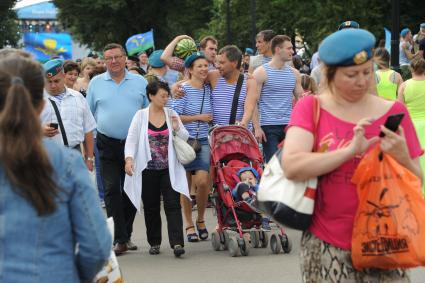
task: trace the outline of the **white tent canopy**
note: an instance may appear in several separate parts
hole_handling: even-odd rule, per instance
[[[51,2],[51,0],[18,0],[14,8],[12,9],[18,9],[26,7],[37,4],[47,2]]]

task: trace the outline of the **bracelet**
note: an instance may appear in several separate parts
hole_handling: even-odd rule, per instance
[[[88,161],[94,162],[94,157],[86,157],[85,159]]]

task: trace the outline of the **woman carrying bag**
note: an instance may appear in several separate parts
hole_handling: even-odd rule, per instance
[[[319,56],[324,65],[325,86],[317,98],[320,102],[320,118],[314,131],[313,109],[314,97],[308,96],[299,101],[294,109],[287,131],[282,159],[282,166],[288,179],[301,181],[320,176],[318,185],[312,222],[308,230],[304,232],[301,242],[301,266],[303,282],[409,282],[408,272],[402,269],[383,270],[379,269],[368,269],[358,270],[354,269],[351,258],[352,235],[354,220],[358,205],[357,187],[351,181],[353,174],[363,155],[379,140],[382,152],[391,156],[400,164],[421,178],[422,174],[419,159],[422,151],[411,120],[405,106],[400,102],[389,101],[368,93],[373,79],[372,49],[375,43],[375,38],[369,31],[358,29],[345,29],[329,35],[320,45]],[[403,112],[405,116],[396,134],[383,126],[388,116]],[[380,131],[384,133],[385,137],[379,138]],[[312,152],[312,148],[318,148],[317,152]]]
[[[196,153],[196,159],[189,164],[185,165],[189,187],[192,183],[196,188],[196,201],[198,209],[198,213],[196,225],[199,235],[195,232],[195,227],[192,216],[192,206],[190,201],[184,196],[180,197],[186,224],[186,234],[188,242],[196,242],[200,239],[205,241],[208,237],[208,231],[205,225],[204,216],[211,184],[209,175],[210,159],[210,150],[208,142],[208,131],[209,127],[208,123],[212,121],[211,88],[205,81],[208,75],[208,61],[206,60],[203,52],[197,52],[185,59],[185,66],[188,70],[190,79],[180,86],[185,94],[183,98],[174,100],[174,108],[179,115],[190,135],[190,139],[194,145]]]
[[[189,193],[185,170],[182,164],[178,161],[173,144],[174,134],[184,140],[188,139],[188,133],[175,112],[165,107],[169,99],[170,91],[166,83],[159,81],[155,81],[148,84],[146,90],[150,104],[147,108],[138,111],[133,118],[126,141],[125,150],[125,168],[126,174],[124,186],[125,191],[136,208],[140,211],[141,198],[143,205],[147,237],[150,246],[149,254],[156,254],[160,253],[161,235],[160,197],[163,196],[165,214],[167,219],[169,242],[175,256],[178,257],[185,253],[184,248],[183,225],[180,202],[180,194],[189,197]]]

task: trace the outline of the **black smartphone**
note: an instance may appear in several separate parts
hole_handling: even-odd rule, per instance
[[[58,123],[50,123],[50,125],[49,125],[51,128],[58,129]]]
[[[397,113],[399,114],[390,115],[387,119],[384,125],[386,128],[394,132],[397,131],[398,128],[404,116],[404,113]],[[381,131],[379,135],[379,137],[383,137],[386,135]]]

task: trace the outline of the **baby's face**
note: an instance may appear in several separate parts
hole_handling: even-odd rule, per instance
[[[254,174],[250,171],[246,171],[242,173],[241,172],[240,178],[242,182],[244,182],[248,183],[252,186],[258,185],[257,184],[257,179],[256,179]]]

